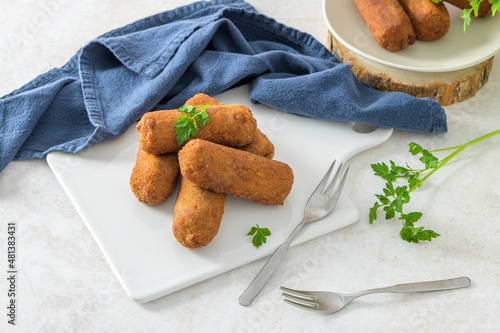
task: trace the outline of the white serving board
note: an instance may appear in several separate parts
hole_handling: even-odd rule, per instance
[[[288,114],[263,105],[253,105],[249,100],[249,87],[243,86],[218,95],[217,99],[226,104],[246,104],[253,112],[259,127],[274,143],[276,152],[274,159],[290,164],[295,176],[293,188],[283,206],[269,206],[227,196],[225,210],[219,233],[208,246],[197,249],[187,249],[180,245],[173,236],[171,228],[176,192],[158,207],[141,204],[130,191],[129,180],[139,146],[137,132],[133,126],[122,136],[89,148],[77,154],[54,152],[47,155],[47,162],[89,229],[129,297],[138,302],[147,302],[271,254],[285,239],[302,218],[304,205],[334,158],[341,163],[357,153],[382,143],[390,137],[392,130],[379,128],[370,133],[364,134],[353,131],[353,124],[313,119]],[[293,245],[303,242],[354,223],[359,217],[358,210],[346,196],[342,195],[333,213],[326,218],[305,227]],[[260,249],[253,246],[247,232],[257,223],[271,230],[272,234]]]

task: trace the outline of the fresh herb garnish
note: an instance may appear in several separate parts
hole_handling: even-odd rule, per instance
[[[253,239],[252,237],[252,242],[255,247],[259,247],[264,243],[266,243],[266,237],[270,236],[272,234],[271,233],[268,228],[260,228],[257,223],[256,226],[253,226],[247,235],[248,236],[254,235]]]
[[[383,190],[383,194],[376,194],[377,200],[369,212],[369,221],[371,225],[377,218],[377,212],[380,207],[385,211],[385,220],[393,219],[398,214],[398,218],[403,224],[400,235],[403,240],[416,243],[420,241],[429,241],[441,235],[431,230],[415,226],[415,224],[422,217],[422,213],[418,212],[405,213],[404,209],[404,205],[410,202],[410,193],[416,189],[434,173],[467,147],[496,135],[500,134],[500,130],[497,130],[462,145],[453,147],[435,150],[428,150],[413,142],[409,144],[409,151],[413,156],[420,155],[419,159],[425,166],[420,169],[414,169],[406,163],[406,166],[397,166],[391,159],[390,166],[385,163],[379,163],[371,165],[375,175],[381,177],[387,181]],[[453,151],[452,153],[440,160],[432,154],[440,151]],[[397,179],[405,179],[408,185],[398,186],[394,185]]]
[[[187,114],[179,116],[174,126],[176,128],[175,132],[177,139],[179,145],[183,144],[188,139],[190,135],[194,137],[198,133],[198,129],[197,122],[201,129],[209,121],[208,116],[205,110],[211,105],[199,106],[189,106],[185,105],[177,110]]]
[[[479,5],[484,1],[490,1],[488,2],[492,5],[491,8],[491,13],[493,17],[497,11],[500,11],[500,0],[470,0],[469,3],[471,7],[471,8],[467,9],[463,9],[461,15],[460,13],[460,17],[464,20],[464,33],[466,32],[466,28],[468,27],[471,22],[471,18],[472,12],[476,18],[478,15]],[[432,0],[433,2],[438,3],[444,1],[442,0]]]

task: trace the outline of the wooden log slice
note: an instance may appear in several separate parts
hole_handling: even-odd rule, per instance
[[[350,64],[354,73],[359,80],[367,84],[380,91],[395,91],[402,92],[417,97],[430,97],[436,100],[443,106],[449,105],[466,100],[474,96],[475,94],[487,81],[492,68],[492,63],[493,57],[477,65],[464,69],[446,72],[423,72],[409,71],[388,66],[381,64],[363,57],[351,51],[336,40],[333,34],[328,33],[327,48],[336,56],[339,61]]]

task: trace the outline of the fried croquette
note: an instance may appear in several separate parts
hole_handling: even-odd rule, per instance
[[[450,19],[448,11],[443,3],[435,3],[431,0],[399,0],[399,1],[411,22],[418,40],[427,41],[432,41],[440,39],[448,32],[450,25]]]
[[[235,104],[233,105],[217,105],[211,106],[206,109],[209,119],[205,126],[199,129],[196,138],[202,139],[233,147],[239,147],[249,144],[253,139],[255,135],[257,126],[256,121],[251,112],[248,108],[242,105]],[[146,113],[142,118],[136,128],[139,132],[139,139],[141,147],[144,151],[153,154],[160,154],[177,152],[183,147],[178,144],[174,125],[177,121],[178,117],[185,114],[176,110],[165,110]],[[190,137],[188,141],[194,138]]]
[[[293,183],[293,171],[287,164],[233,148],[224,146],[204,140],[195,139],[188,142],[179,153],[179,162],[182,176],[204,188],[209,189],[217,193],[228,193],[237,198],[242,197],[258,203],[265,203],[269,205],[282,205],[291,190]]]
[[[491,13],[491,9],[492,5],[490,4],[488,0],[483,0],[479,5],[477,18],[478,17],[483,17]],[[472,8],[469,0],[443,0],[461,9],[468,9]]]
[[[163,202],[170,194],[174,189],[180,173],[179,170],[178,156],[176,153],[172,154],[154,155],[139,149],[136,160],[130,179],[130,186],[132,191],[140,202],[151,205],[157,205]]]
[[[415,43],[415,32],[408,16],[403,9],[398,0],[354,0],[356,6],[362,18],[368,27],[377,43],[383,48],[392,51],[397,51],[405,49],[406,47]]]
[[[172,227],[173,233],[178,242],[185,247],[190,248],[196,248],[205,246],[210,243],[217,234],[220,226],[224,211],[226,193],[216,193],[210,190],[204,189],[181,176],[180,186],[177,195],[174,211],[174,215]]]
[[[271,159],[274,157],[275,150],[274,146],[271,141],[267,137],[267,136],[258,129],[253,141],[249,144],[238,148],[245,151]]]
[[[199,93],[197,94],[186,101],[185,105],[194,106],[202,106],[209,105],[213,106],[218,105],[222,105],[224,104],[220,102],[215,99],[215,98],[210,96],[203,93]]]

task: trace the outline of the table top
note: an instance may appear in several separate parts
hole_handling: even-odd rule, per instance
[[[500,66],[495,59],[488,83],[472,99],[445,108],[448,118],[449,133],[439,135],[394,131],[388,142],[350,158],[351,172],[344,191],[360,211],[360,219],[352,225],[291,248],[289,253],[253,304],[247,308],[239,305],[237,299],[266,261],[266,257],[148,303],[138,304],[128,298],[93,238],[44,159],[12,162],[0,174],[0,239],[7,239],[9,223],[15,223],[17,239],[16,329],[33,332],[190,332],[257,332],[332,331],[409,332],[494,331],[500,322],[497,315],[500,311],[500,222],[500,172],[499,136],[470,147],[441,169],[412,194],[412,209],[423,212],[422,225],[439,232],[442,236],[430,242],[409,244],[399,238],[400,222],[379,220],[370,226],[367,214],[384,182],[373,174],[370,164],[390,160],[401,164],[409,159],[408,143],[414,141],[429,149],[450,148],[500,128],[500,101],[496,97],[500,88]],[[0,41],[0,97],[52,68],[62,66],[84,44],[103,33],[141,18],[186,4],[191,1],[167,0],[159,2],[150,0],[133,1],[91,0],[75,3],[62,0],[37,1],[27,0],[22,2],[6,1],[0,14],[3,32]],[[384,294],[364,297],[353,302],[338,314],[324,315],[299,310],[282,302],[279,285],[298,289],[349,292],[401,283],[450,278],[467,275],[472,281],[471,287],[453,291],[402,295]],[[294,28],[307,32],[326,44],[327,29],[322,16],[322,1],[281,0],[277,1],[248,0],[258,11]],[[7,245],[2,241],[1,275],[8,279]],[[9,303],[8,285],[1,284],[0,297],[5,310]],[[0,331],[15,331],[5,314],[0,323]]]

